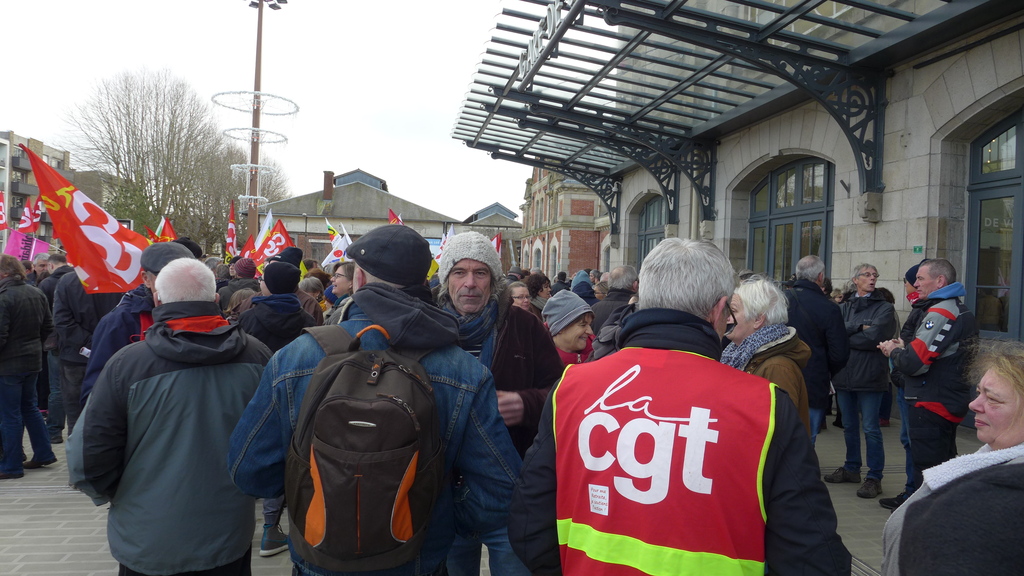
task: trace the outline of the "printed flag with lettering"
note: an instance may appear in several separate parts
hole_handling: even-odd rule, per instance
[[[294,246],[294,244],[281,220],[277,220],[267,237],[257,250],[253,259],[258,266],[268,259],[278,254],[286,247]]]
[[[159,242],[164,242],[176,240],[178,237],[170,221],[166,217],[162,217],[157,229],[156,234]]]
[[[331,240],[331,251],[323,261],[320,266],[325,269],[329,265],[345,260],[345,251],[352,242],[343,224],[341,224],[343,233],[339,234],[333,227],[327,219],[325,218],[329,235]]]
[[[150,243],[155,243],[160,241],[158,235],[151,229],[147,226],[144,225],[145,232]]]
[[[14,256],[20,260],[32,260],[38,254],[47,254],[50,250],[50,244],[28,236],[15,230],[11,230],[5,247],[2,253]]]
[[[87,293],[110,293],[125,292],[138,286],[142,282],[141,253],[150,244],[144,237],[126,228],[25,146],[19,145],[28,156],[40,190],[40,194],[53,223],[55,234],[62,239],[69,262],[75,263],[75,270]]]
[[[236,234],[236,228],[235,219],[236,217],[234,200],[232,200],[230,208],[229,217],[225,241],[226,261],[238,254]]]
[[[393,224],[404,225],[404,223],[401,218],[401,214],[396,214],[393,210],[389,208],[388,211],[388,218],[389,224]]]
[[[40,195],[35,203],[29,201],[25,203],[21,219],[17,230],[25,234],[29,234],[38,231],[41,219],[42,196]]]
[[[0,231],[7,230],[9,227],[7,221],[7,213],[5,204],[4,199],[4,194],[0,191]]]

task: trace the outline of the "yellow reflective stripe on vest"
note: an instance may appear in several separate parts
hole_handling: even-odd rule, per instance
[[[752,576],[763,576],[765,572],[764,563],[751,560],[739,560],[716,554],[681,550],[649,544],[628,536],[604,533],[584,524],[575,523],[570,519],[558,519],[557,524],[559,544],[582,552],[595,561],[628,566],[654,576],[669,576],[683,574],[702,574]]]
[[[764,501],[763,486],[764,472],[769,446],[774,435],[776,424],[776,389],[779,386],[774,383],[770,383],[770,409],[768,427],[761,453],[758,468],[758,480],[757,491],[762,521],[767,522],[767,516]]]

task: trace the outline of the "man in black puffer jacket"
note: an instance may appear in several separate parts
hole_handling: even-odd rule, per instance
[[[811,348],[812,354],[806,366],[802,369],[808,393],[812,446],[824,420],[824,415],[829,403],[830,382],[835,375],[846,366],[850,355],[849,342],[839,308],[823,292],[821,287],[824,282],[824,264],[818,256],[810,255],[801,259],[796,266],[796,280],[791,290],[786,291],[789,317],[788,325],[796,329],[798,337]]]
[[[879,422],[879,409],[882,397],[890,384],[888,360],[878,348],[879,343],[892,339],[898,329],[894,306],[885,300],[874,288],[878,277],[877,269],[868,263],[855,266],[851,279],[856,287],[856,292],[849,294],[840,306],[850,343],[850,361],[843,370],[836,375],[833,383],[836,390],[839,406],[844,416],[844,435],[847,451],[844,465],[824,477],[825,482],[838,483],[846,482],[861,483],[860,426],[864,429],[868,470],[866,479],[856,495],[863,498],[876,498],[881,492],[882,470],[884,466],[884,448]]]

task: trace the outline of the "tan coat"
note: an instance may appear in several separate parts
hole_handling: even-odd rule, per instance
[[[811,349],[796,336],[795,328],[789,327],[789,334],[781,339],[765,345],[758,349],[745,368],[745,372],[762,377],[778,385],[789,394],[797,409],[799,417],[810,435],[810,428],[808,406],[808,396],[802,371],[811,356]]]

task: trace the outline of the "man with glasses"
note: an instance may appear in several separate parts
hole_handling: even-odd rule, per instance
[[[863,483],[856,495],[863,498],[875,498],[882,492],[881,483],[885,459],[878,414],[883,395],[890,383],[888,361],[878,348],[879,344],[894,337],[898,329],[894,306],[885,300],[874,288],[879,275],[876,267],[866,263],[855,266],[851,279],[856,289],[840,306],[849,342],[850,358],[845,368],[836,375],[833,382],[845,426],[844,435],[847,451],[845,464],[823,478],[830,483],[861,483],[861,468],[860,425],[864,428],[868,473]]]
[[[340,312],[351,303],[350,298],[353,288],[353,277],[355,265],[354,261],[340,262],[335,266],[334,273],[331,278],[332,292],[336,299],[325,316],[324,324],[327,325],[340,323],[343,314]]]

